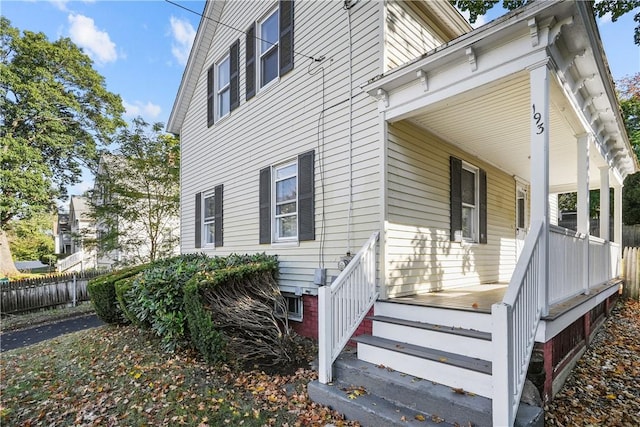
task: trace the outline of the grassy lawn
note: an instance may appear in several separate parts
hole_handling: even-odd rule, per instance
[[[7,332],[26,328],[40,325],[44,323],[49,323],[73,317],[91,314],[95,312],[93,305],[89,302],[81,302],[75,307],[63,307],[43,310],[35,312],[29,313],[10,315],[3,316],[0,325],[1,332]]]
[[[200,361],[195,353],[182,351],[171,354],[161,353],[157,338],[130,326],[105,326],[74,333],[24,348],[3,353],[0,363],[0,395],[0,425],[131,425],[246,426],[297,426],[334,424],[338,426],[355,425],[341,420],[340,415],[310,401],[306,392],[306,385],[316,374],[311,370],[301,369],[290,375],[269,375],[259,371],[233,372],[224,366],[213,368]]]

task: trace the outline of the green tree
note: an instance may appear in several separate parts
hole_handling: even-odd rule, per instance
[[[640,0],[602,0],[593,4],[594,14],[598,17],[602,17],[610,12],[612,21],[614,22],[623,15],[627,13],[635,10],[634,20],[637,24],[634,33],[634,40],[635,44],[640,45],[640,13],[637,8],[640,8]],[[478,17],[484,15],[501,1],[498,0],[450,0],[450,3],[462,11],[469,11],[469,21],[474,24]],[[522,6],[530,1],[525,0],[502,0],[502,7],[507,10],[513,10]]]
[[[39,260],[48,265],[55,260],[54,249],[54,242],[52,233],[54,216],[50,214],[39,213],[27,219],[12,220],[8,225],[7,233],[12,255],[15,261],[24,261]]]
[[[66,196],[66,187],[79,181],[82,165],[94,169],[97,163],[97,150],[99,146],[110,143],[112,135],[122,123],[121,115],[124,110],[119,96],[107,91],[103,77],[93,69],[91,59],[67,37],[51,42],[43,33],[21,32],[4,17],[0,17],[0,112],[0,203],[0,272],[8,275],[16,273],[11,257],[5,231],[10,221],[17,218],[27,218],[37,212],[52,212],[55,199]]]
[[[91,215],[96,223],[98,231],[96,240],[88,239],[84,241],[88,246],[95,245],[101,254],[108,256],[117,250],[126,256],[121,262],[131,264],[150,262],[173,254],[179,239],[178,225],[179,207],[179,166],[180,158],[178,137],[161,132],[164,126],[162,123],[149,124],[140,117],[133,121],[132,126],[121,131],[116,139],[120,147],[115,154],[103,154],[90,199]]]
[[[618,83],[618,93],[628,136],[637,157],[640,158],[640,73],[637,73],[633,76],[622,79]],[[624,182],[623,193],[623,222],[627,225],[640,224],[640,172],[627,176]]]

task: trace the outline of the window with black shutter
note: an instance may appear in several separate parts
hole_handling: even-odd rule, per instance
[[[452,156],[450,162],[450,241],[464,241],[482,243],[487,243],[487,180],[485,171]]]
[[[255,24],[252,24],[246,33],[245,55],[246,65],[246,100],[248,100],[255,96],[256,91],[255,80],[255,70],[256,66],[255,61],[255,49],[256,45],[255,32]]]
[[[229,59],[230,57],[230,82],[229,86],[230,92],[230,111],[235,110],[239,105],[239,40],[235,41],[230,48]]]
[[[210,247],[218,247],[223,246],[223,185],[217,185],[214,190],[196,194],[195,209],[195,248]]]
[[[207,123],[208,127],[212,126],[214,123],[215,110],[214,106],[215,92],[214,69],[213,65],[208,69],[207,76]]]
[[[315,197],[314,150],[300,154],[296,159],[265,168],[260,171],[259,209],[260,215],[260,243],[315,240],[315,218],[314,203]]]

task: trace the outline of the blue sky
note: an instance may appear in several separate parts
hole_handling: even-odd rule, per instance
[[[167,122],[179,85],[200,18],[195,15],[162,0],[115,1],[93,0],[80,1],[50,0],[23,1],[1,0],[0,13],[9,19],[14,27],[35,32],[44,32],[51,41],[63,37],[69,37],[94,60],[96,70],[105,77],[107,88],[122,97],[129,119],[139,115],[149,122]],[[640,72],[640,48],[633,44],[633,30],[635,26],[630,13],[614,23],[605,17],[597,21],[614,80]],[[86,173],[83,183],[70,189],[70,194],[80,194],[92,185],[92,177]],[[199,12],[203,11],[204,1],[174,0],[182,5]],[[503,13],[496,7],[485,17],[481,17],[476,25],[485,23]]]

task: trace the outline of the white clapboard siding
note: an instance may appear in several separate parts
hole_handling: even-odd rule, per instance
[[[407,122],[399,122],[389,125],[388,162],[388,218],[386,252],[388,293],[392,296],[472,284],[508,281],[515,265],[515,180],[505,173],[436,138],[420,128]],[[488,244],[465,245],[449,242],[449,158],[451,154],[487,171],[487,200]]]
[[[328,276],[337,275],[337,261],[349,249],[355,252],[380,226],[380,171],[378,114],[375,100],[360,91],[359,86],[380,73],[381,55],[379,17],[383,6],[381,2],[361,2],[351,10],[353,62],[353,135],[352,139],[353,175],[351,242],[347,242],[347,222],[349,162],[348,101],[349,46],[346,15],[341,2],[295,2],[294,51],[310,56],[327,58],[322,64],[311,64],[312,76],[308,72],[311,60],[296,53],[294,69],[268,88],[260,90],[252,100],[245,101],[245,36],[223,26],[218,26],[183,123],[181,134],[182,147],[181,212],[182,252],[204,251],[210,255],[224,255],[234,252],[246,253],[265,252],[278,255],[281,267],[280,284],[285,291],[300,287],[315,294],[314,269],[319,266],[320,237],[323,205],[325,217],[324,266],[328,268]],[[315,187],[316,240],[292,245],[259,245],[258,185],[260,169],[290,159],[310,149],[316,150]],[[240,107],[208,129],[206,121],[206,70],[226,54],[231,44],[240,38]],[[195,193],[213,189],[218,184],[224,184],[224,247],[195,249]],[[274,7],[274,2],[227,1],[219,20],[244,30]],[[329,107],[324,113],[324,138],[319,142],[318,127],[321,110]],[[319,66],[324,66],[324,106],[322,102],[322,73]],[[319,176],[321,164],[325,177]]]
[[[443,44],[444,40],[430,24],[430,20],[421,6],[416,3],[404,1],[391,0],[386,3],[385,28],[385,71],[394,68],[413,60]]]

